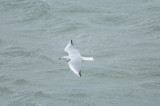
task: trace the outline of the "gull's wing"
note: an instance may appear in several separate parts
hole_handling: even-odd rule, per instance
[[[81,64],[82,60],[79,56],[77,57],[71,58],[71,59],[68,63],[70,68],[77,76],[81,77],[81,69],[80,71],[81,67]]]
[[[69,55],[80,55],[79,51],[74,47],[72,40],[71,40],[68,44],[65,49],[65,51],[69,53]]]

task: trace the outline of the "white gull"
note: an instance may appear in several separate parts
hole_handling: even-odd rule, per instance
[[[81,77],[81,66],[82,60],[93,61],[94,60],[93,57],[85,57],[81,56],[78,50],[74,47],[73,43],[72,39],[68,44],[64,50],[70,55],[68,56],[64,56],[58,59],[60,60],[64,60],[68,62],[70,68],[77,76]]]

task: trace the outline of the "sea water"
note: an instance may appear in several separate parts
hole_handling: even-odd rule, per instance
[[[160,0],[0,0],[0,106],[160,106]],[[77,77],[69,68],[67,62],[59,61],[58,58],[68,54],[63,50],[70,41],[73,40],[74,45],[80,51],[81,55],[94,57],[95,62],[82,62],[82,77]]]

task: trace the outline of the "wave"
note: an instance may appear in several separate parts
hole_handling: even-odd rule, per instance
[[[25,85],[29,82],[27,80],[23,79],[19,79],[15,81],[14,84],[19,85]]]
[[[19,47],[15,46],[17,47],[13,46],[15,47],[11,46],[13,47],[6,48],[3,50],[2,51],[0,54],[1,55],[5,57],[17,57],[21,56],[26,57],[32,57],[37,55],[36,51],[38,50],[26,50],[23,48]]]
[[[15,93],[15,91],[14,90],[7,87],[0,87],[0,95],[9,95]]]
[[[42,17],[47,14],[49,10],[49,6],[46,2],[39,0],[34,0],[30,1],[24,0],[19,0],[9,1],[4,0],[0,1],[0,12],[2,17],[0,18],[4,19],[5,18],[5,21],[1,23],[10,23],[8,24],[20,22],[30,21],[41,18]],[[6,15],[8,16],[6,19],[5,17]]]

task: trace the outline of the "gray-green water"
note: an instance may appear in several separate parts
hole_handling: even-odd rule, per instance
[[[42,0],[0,0],[0,106],[159,106],[160,104],[160,0]],[[69,68],[67,63],[58,61],[58,58],[68,54],[64,52],[64,48],[71,39],[72,39],[75,45],[84,56],[93,56],[95,60],[94,62],[86,62],[82,64],[82,77],[80,78],[75,75]]]

